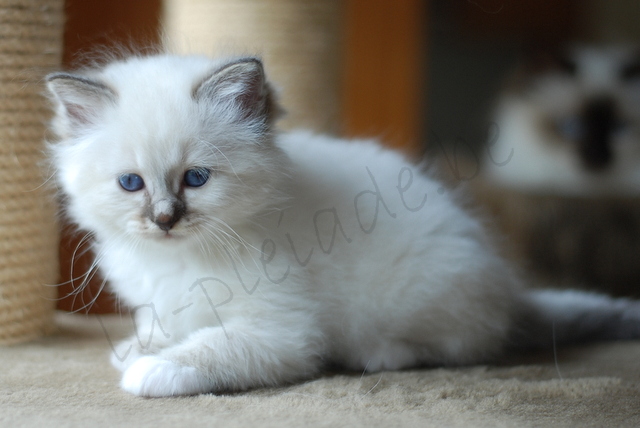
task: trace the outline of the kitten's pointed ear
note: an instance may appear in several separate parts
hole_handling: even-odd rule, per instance
[[[99,82],[80,76],[64,73],[56,73],[47,76],[47,86],[57,105],[57,112],[59,116],[63,116],[72,127],[85,125],[93,123],[98,119],[101,112],[109,103],[115,103],[116,99],[116,93],[107,86]]]
[[[208,102],[216,104],[221,104],[230,109],[238,119],[263,118],[270,120],[275,118],[280,112],[270,85],[266,81],[261,61],[255,58],[245,58],[225,65],[215,71],[207,77],[194,89],[193,94],[194,99],[199,102]]]

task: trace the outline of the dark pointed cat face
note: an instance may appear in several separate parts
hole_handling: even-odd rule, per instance
[[[624,146],[636,144],[640,139],[640,52],[629,48],[615,48],[578,48],[568,51],[551,61],[547,61],[544,66],[529,77],[529,85],[524,93],[538,110],[540,128],[544,131],[544,139],[550,143],[571,146],[584,169],[593,172],[606,171],[628,150]]]
[[[216,234],[224,235],[232,224],[258,213],[274,201],[274,183],[280,179],[278,166],[283,160],[281,152],[272,144],[270,129],[277,110],[270,88],[265,80],[261,62],[253,58],[238,59],[224,64],[216,64],[204,58],[178,59],[167,55],[150,59],[135,58],[112,64],[96,75],[55,74],[48,77],[48,86],[57,105],[54,127],[61,138],[52,148],[61,186],[70,199],[69,212],[81,226],[94,231],[156,240],[168,237],[197,239]]]

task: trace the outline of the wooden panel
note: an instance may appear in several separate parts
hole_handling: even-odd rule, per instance
[[[82,54],[101,48],[123,45],[141,47],[159,44],[159,30],[162,5],[162,0],[66,0],[66,11],[67,21],[65,27],[63,64],[72,66],[76,58],[82,58]]]
[[[347,5],[346,26],[346,62],[344,96],[345,134],[349,136],[370,136],[381,137],[389,144],[412,154],[421,152],[421,127],[420,117],[424,117],[422,103],[426,76],[423,64],[426,57],[426,40],[427,2],[423,0],[390,1],[386,0],[350,0]]]
[[[579,29],[578,20],[581,10],[585,8],[586,4],[580,4],[574,0],[532,0],[512,2],[506,2],[502,0],[483,0],[464,2],[452,2],[448,5],[453,9],[457,19],[458,28],[462,34],[477,38],[483,38],[488,41],[492,38],[501,38],[509,40],[519,40],[529,46],[545,48],[553,48],[561,41],[576,35]]]
[[[64,65],[69,67],[83,63],[84,53],[111,46],[129,45],[134,46],[147,46],[159,43],[158,31],[161,9],[161,0],[91,0],[67,0],[66,5],[67,18],[64,37],[65,45],[63,59]],[[63,310],[99,313],[112,312],[116,310],[113,296],[104,290],[99,292],[103,285],[102,279],[95,275],[86,288],[76,296],[73,291],[81,285],[89,268],[94,260],[86,245],[79,245],[84,234],[76,234],[73,227],[68,226],[63,228],[60,246],[60,269],[61,273],[58,308]]]

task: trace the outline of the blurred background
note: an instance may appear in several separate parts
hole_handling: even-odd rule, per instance
[[[556,51],[559,46],[575,41],[590,43],[637,43],[640,39],[640,2],[630,0],[280,0],[66,0],[64,67],[75,68],[87,63],[94,51],[120,45],[146,48],[164,43],[175,52],[214,54],[232,51],[256,54],[264,57],[267,73],[281,91],[283,105],[288,112],[281,127],[304,127],[341,136],[375,136],[418,160],[428,151],[440,157],[454,141],[464,141],[467,152],[479,153],[487,138],[487,129],[494,120],[493,109],[515,67],[531,52]],[[592,209],[593,198],[576,198],[563,195],[530,195],[482,186],[471,186],[486,212],[498,217],[501,232],[512,236],[513,246],[505,249],[544,281],[603,288],[620,295],[633,295],[640,272],[636,264],[636,216],[635,197],[615,202],[615,215],[603,207],[590,221],[602,225],[602,216],[617,225],[622,217],[627,225],[614,236],[613,252],[604,256],[607,260],[602,270],[589,270],[604,238],[590,236],[589,251],[578,256],[565,249],[556,257],[549,257],[551,250],[538,242],[543,234],[553,247],[557,234],[568,234],[562,224],[575,224],[575,218]],[[103,282],[95,277],[84,294],[72,295],[92,261],[89,253],[76,258],[79,239],[67,227],[61,242],[61,283],[59,309],[110,313],[115,310],[114,300],[106,293],[94,299]],[[583,249],[583,231],[592,229],[590,222],[566,239]],[[627,246],[617,247],[616,236],[625,236]],[[610,241],[609,229],[604,228],[600,233]]]
[[[423,122],[423,135],[429,141],[462,138],[475,148],[484,143],[487,123],[491,118],[492,107],[508,76],[524,57],[532,52],[555,51],[566,44],[577,42],[593,44],[626,43],[637,44],[640,40],[640,3],[633,0],[533,0],[514,1],[510,0],[429,0],[429,14],[426,22],[428,83],[425,88],[426,112]]]

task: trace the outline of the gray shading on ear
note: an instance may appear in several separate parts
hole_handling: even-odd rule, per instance
[[[199,102],[207,102],[219,104],[226,104],[236,110],[239,119],[263,119],[269,123],[276,119],[281,112],[276,100],[274,92],[266,80],[262,63],[259,59],[250,57],[236,60],[223,66],[216,70],[197,85],[193,91],[193,98]]]
[[[73,127],[86,125],[94,123],[99,117],[100,113],[105,106],[116,102],[117,96],[113,90],[104,84],[84,77],[65,73],[55,73],[47,76],[47,86],[53,97],[57,105],[57,115],[66,118],[66,122]]]

